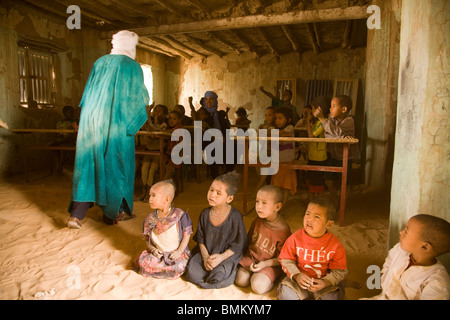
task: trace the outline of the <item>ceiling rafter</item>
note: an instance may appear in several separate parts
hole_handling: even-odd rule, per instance
[[[225,54],[225,53],[211,47],[205,44],[200,40],[190,35],[186,34],[183,35],[191,42],[202,48],[203,50],[215,55],[216,55],[222,58]]]
[[[367,12],[367,6],[351,6],[353,7],[299,11],[276,14],[269,14],[252,15],[230,18],[224,18],[175,24],[152,26],[129,29],[141,36],[145,36],[189,33],[238,29],[244,28],[277,26],[287,24],[295,24],[332,21],[341,21],[351,19],[366,19],[370,16]],[[107,39],[112,37],[113,31],[103,33],[103,38]],[[161,0],[154,0],[160,4]]]
[[[157,46],[163,46],[164,50],[169,52],[174,53],[182,57],[187,60],[193,59],[192,58],[192,56],[183,51],[172,46],[171,44],[164,40],[156,37],[147,37],[149,38],[144,38],[144,42],[146,39],[153,42],[157,44]]]
[[[137,46],[139,48],[145,50],[162,54],[173,58],[174,57],[179,56],[164,50],[158,47],[151,45],[148,44],[140,40]]]
[[[51,6],[46,4],[39,0],[25,0],[23,1],[30,5],[36,10],[49,13],[59,18],[65,19],[66,21],[69,16],[70,15],[66,13],[67,7],[66,5],[56,3]],[[98,22],[99,17],[93,17],[85,12],[86,11],[81,10],[81,14],[86,16],[90,18],[90,19],[97,20]],[[95,23],[88,19],[87,25],[91,27],[95,27]],[[108,23],[112,24],[114,23],[110,22]]]
[[[348,20],[347,22],[346,20],[345,26],[342,43],[341,46],[344,49],[346,49],[350,47],[351,45],[350,36],[352,25],[352,20]]]
[[[225,46],[229,49],[235,52],[239,55],[242,53],[241,50],[226,40],[218,34],[216,33],[218,32],[207,32],[211,39],[220,43]]]
[[[101,4],[97,1],[77,0],[78,5],[83,12],[83,8],[92,8],[96,13],[90,12],[90,14],[97,15],[103,17],[108,16],[112,21],[116,20],[120,22],[124,22],[130,25],[134,25],[139,24],[139,20],[135,18],[131,18],[126,15],[122,12],[117,12],[111,9],[106,5]],[[69,0],[63,2],[70,6],[74,2]],[[102,18],[98,18],[101,20],[107,22]]]
[[[318,47],[316,38],[313,26],[311,23],[306,23],[305,25],[308,32],[309,38],[315,54],[319,54],[320,52],[320,48]]]
[[[130,3],[129,1],[125,2],[120,0],[109,0],[113,3],[117,5],[127,9],[131,11],[135,12],[144,17],[152,19],[156,19],[156,17],[154,14],[150,13],[149,14],[149,10],[143,10],[139,7],[131,4]]]
[[[204,4],[198,0],[184,0],[188,3],[194,6],[200,10],[204,11],[202,12],[210,13],[210,9]]]
[[[178,16],[184,17],[185,15],[185,13],[181,11],[169,4],[167,4],[165,0],[153,0],[156,2],[164,8],[168,10],[174,14]]]
[[[313,28],[316,41],[317,45],[319,48],[320,50],[322,47],[322,43],[320,33],[318,27],[318,23],[313,23]]]
[[[286,37],[289,41],[291,43],[292,47],[295,52],[301,53],[301,48],[289,25],[281,25],[282,29]]]
[[[167,35],[165,36],[161,36],[161,38],[162,38],[170,43],[174,44],[182,49],[182,50],[191,52],[193,55],[197,55],[202,57],[203,58],[207,58],[207,55],[206,55],[195,50],[190,47],[189,47],[175,39],[171,36]]]
[[[237,30],[233,29],[231,30],[230,30],[236,38],[238,38],[240,42],[242,42],[248,50],[252,52],[257,58],[261,58],[262,55],[249,43],[248,39],[247,39]]]
[[[280,54],[271,40],[263,29],[259,27],[256,28],[259,33],[264,39],[271,50],[271,51],[275,56],[278,62],[280,61]]]

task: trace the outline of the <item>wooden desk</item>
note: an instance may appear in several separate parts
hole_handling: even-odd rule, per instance
[[[10,132],[21,135],[22,156],[26,182],[29,182],[28,166],[27,161],[27,149],[49,150],[76,151],[76,146],[61,146],[39,145],[27,145],[25,137],[26,134],[39,133],[55,133],[59,134],[66,133],[77,133],[77,130],[69,130],[47,129],[9,129]],[[164,176],[164,160],[162,156],[164,153],[164,139],[170,139],[171,133],[166,132],[162,131],[153,131],[149,132],[145,131],[138,131],[135,135],[155,135],[159,137],[160,143],[160,147],[159,151],[136,150],[134,154],[145,155],[156,155],[160,156],[160,179],[162,180]]]
[[[344,221],[346,191],[348,168],[348,156],[350,144],[355,144],[359,142],[358,139],[350,138],[341,139],[319,138],[304,138],[284,137],[274,138],[266,137],[260,139],[269,140],[275,139],[280,141],[289,142],[314,142],[337,143],[343,144],[343,163],[342,167],[320,166],[281,163],[278,165],[280,167],[298,170],[313,171],[337,172],[342,174],[340,204],[339,221],[339,225],[343,227]],[[249,152],[246,152],[245,156],[243,178],[244,182],[243,198],[243,214],[245,215],[249,213],[247,210],[248,184],[248,166],[264,167],[268,167],[271,165],[263,165],[259,163],[255,164],[249,164]],[[249,151],[249,137],[236,137],[236,139],[245,139],[245,150]],[[258,136],[257,140],[260,140]]]

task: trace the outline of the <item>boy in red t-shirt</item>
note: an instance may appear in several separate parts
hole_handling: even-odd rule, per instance
[[[283,270],[287,275],[278,286],[277,294],[278,300],[299,300],[310,299],[333,300],[343,299],[344,293],[342,287],[338,286],[347,274],[346,256],[344,247],[334,235],[328,231],[334,223],[334,217],[336,210],[332,201],[325,198],[316,198],[309,203],[303,221],[304,227],[291,235],[286,241],[279,255],[279,260]]]

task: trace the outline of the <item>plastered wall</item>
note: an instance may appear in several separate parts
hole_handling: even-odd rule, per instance
[[[68,30],[65,20],[46,15],[27,6],[7,2],[9,4],[0,6],[0,38],[3,42],[0,46],[0,89],[2,93],[0,97],[0,117],[11,129],[30,128],[42,128],[51,129],[56,128],[56,124],[62,117],[62,108],[66,105],[77,107],[81,99],[88,76],[95,61],[101,56],[110,52],[111,45],[109,41],[101,40],[98,32],[85,26],[81,23],[81,30]],[[29,39],[41,43],[55,52],[56,89],[55,104],[54,108],[38,109],[27,109],[19,107],[20,99],[18,68],[18,43],[19,39]],[[0,177],[23,173],[22,158],[20,145],[21,141],[19,136],[0,128]],[[166,69],[165,57],[150,52],[138,50],[136,61],[142,63],[152,65],[154,77],[154,93],[158,96],[165,96]],[[28,164],[30,170],[47,166],[48,153],[28,153]],[[28,143],[43,144],[54,138],[50,135],[33,134],[27,136]]]
[[[449,62],[448,45],[450,38],[449,30],[450,4],[444,0],[403,0],[400,51],[400,72],[398,102],[398,111],[392,187],[389,243],[391,247],[398,241],[399,233],[409,218],[420,213],[429,214],[450,220],[449,199],[450,178],[449,111],[450,66]],[[448,268],[450,264],[449,254],[444,259]]]

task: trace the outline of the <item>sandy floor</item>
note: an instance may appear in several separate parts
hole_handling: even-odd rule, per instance
[[[210,290],[201,289],[183,280],[163,280],[144,278],[128,268],[133,258],[146,247],[141,237],[142,222],[149,212],[148,204],[136,201],[134,211],[138,218],[109,227],[103,223],[100,209],[96,207],[90,209],[81,230],[74,230],[66,227],[68,216],[66,210],[69,203],[71,191],[71,177],[68,171],[61,177],[47,176],[43,173],[34,173],[31,183],[25,183],[23,177],[19,176],[0,182],[0,299],[16,300],[22,299],[153,299],[190,300],[210,299],[233,300],[256,300],[275,299],[275,289],[265,295],[256,295],[248,288],[242,289],[233,285],[227,288]],[[361,187],[353,189],[347,206],[345,227],[335,226],[332,231],[346,247],[349,273],[347,278],[346,299],[352,300],[375,295],[379,291],[367,289],[366,282],[369,276],[366,272],[369,265],[382,266],[386,255],[388,227],[389,197],[382,192],[367,190]],[[211,180],[207,180],[202,183],[185,182],[184,191],[175,198],[175,206],[189,210],[195,231],[200,210],[207,206],[206,195]],[[304,193],[300,192],[288,202],[284,216],[293,231],[300,229],[307,202]],[[243,218],[247,229],[256,215],[254,211]],[[233,205],[242,210],[242,191],[235,198]],[[191,239],[190,248],[195,245]]]

